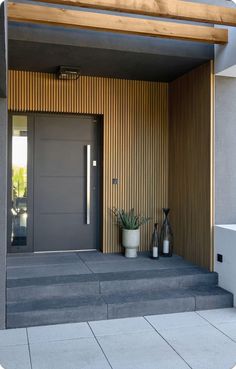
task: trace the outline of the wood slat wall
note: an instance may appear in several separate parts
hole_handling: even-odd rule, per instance
[[[104,129],[104,137],[103,200],[103,241],[101,247],[105,253],[120,251],[120,239],[118,229],[111,214],[111,208],[115,206],[128,209],[135,206],[136,211],[153,218],[150,223],[142,228],[141,237],[141,251],[149,248],[150,239],[154,221],[162,219],[161,208],[168,205],[168,84],[160,83],[89,77],[82,77],[76,81],[63,81],[56,79],[55,74],[17,71],[10,70],[9,75],[9,110],[17,112],[36,112],[98,114],[103,115]],[[119,186],[112,185],[112,178],[119,178]]]
[[[213,247],[212,243],[213,207],[213,125],[213,82],[212,63],[207,63],[178,79],[170,84],[169,93],[170,119],[169,124],[170,128],[169,133],[169,205],[173,209],[171,218],[175,236],[175,252],[189,260],[204,267],[212,269],[212,253]]]

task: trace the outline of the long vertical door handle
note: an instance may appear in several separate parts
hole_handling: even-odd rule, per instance
[[[91,202],[91,145],[86,145],[87,164],[87,169],[86,190],[86,224],[89,225],[90,223]]]

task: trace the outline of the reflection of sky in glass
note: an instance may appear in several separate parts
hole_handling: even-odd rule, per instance
[[[27,166],[27,137],[25,137],[13,136],[12,147],[12,162],[13,166],[22,167],[26,168]]]

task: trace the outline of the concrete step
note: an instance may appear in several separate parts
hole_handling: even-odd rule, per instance
[[[129,272],[103,273],[78,275],[54,276],[31,278],[24,278],[8,279],[7,284],[7,296],[8,302],[13,302],[30,301],[35,299],[69,297],[67,298],[88,295],[96,295],[100,293],[105,295],[113,293],[134,292],[140,292],[149,290],[156,291],[164,291],[169,288],[176,289],[190,287],[196,287],[200,285],[215,286],[218,282],[218,277],[217,273],[210,273],[204,269],[196,267],[185,268],[135,271]]]
[[[230,293],[216,286],[200,286],[202,287],[179,289],[168,289],[165,291],[147,291],[146,293],[114,294],[103,297],[108,306],[108,319],[131,317],[136,316],[152,315],[173,313],[191,311],[211,309],[224,308],[233,306],[233,295]]]
[[[189,268],[165,269],[159,270],[139,271],[99,274],[100,288],[100,292],[105,295],[107,294],[128,292],[145,292],[150,290],[153,291],[165,291],[168,289],[176,289],[190,287],[196,287],[200,285],[214,286],[218,284],[218,274],[214,272],[211,273],[202,268],[196,267]]]
[[[47,277],[30,278],[16,279],[12,279],[7,281],[7,301],[9,302],[30,301],[36,299],[62,297],[68,297],[88,295],[97,295],[100,291],[99,282],[96,278],[94,274],[86,274],[84,275],[53,276]]]
[[[101,296],[102,295],[95,295],[91,296],[84,296],[60,299],[42,299],[18,303],[7,303],[7,327],[10,328],[26,327],[64,323],[80,322],[107,319],[107,305]]]
[[[139,292],[127,292],[108,294],[104,294],[89,296],[83,296],[67,298],[47,298],[7,304],[7,322],[8,328],[19,327],[26,327],[39,325],[88,321],[93,320],[110,319],[139,316],[200,310],[209,309],[224,308],[233,306],[233,298],[232,294],[216,286],[203,286],[192,288],[183,288],[175,289],[169,288],[165,290],[157,291],[150,290]]]

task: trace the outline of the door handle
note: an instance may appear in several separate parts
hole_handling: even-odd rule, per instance
[[[90,217],[91,207],[91,145],[86,145],[87,166],[87,170],[86,189],[86,224],[89,225],[91,216]]]

